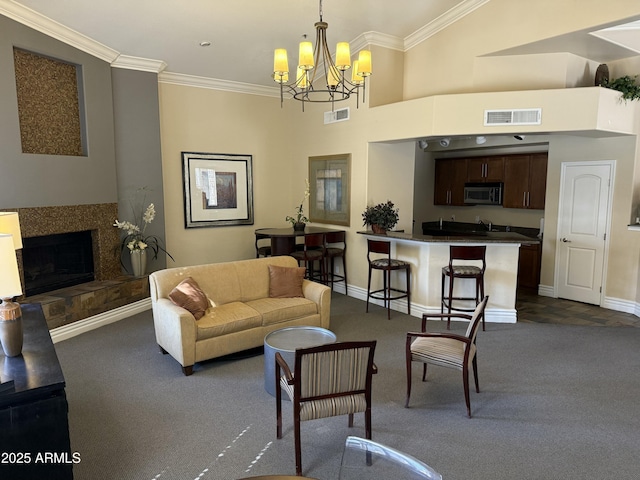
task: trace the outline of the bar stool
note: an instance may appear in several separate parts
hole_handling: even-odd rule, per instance
[[[255,229],[255,240],[256,258],[259,258],[261,256],[266,257],[271,256],[271,243],[270,236],[266,234],[259,232],[266,229]],[[268,245],[261,244],[261,240],[269,240]]]
[[[450,314],[453,310],[463,312],[473,312],[477,306],[484,297],[484,274],[486,267],[485,257],[486,251],[486,246],[452,246],[450,248],[450,257],[448,266],[443,267],[442,272],[441,299],[441,313],[444,313],[444,308]],[[475,297],[453,297],[454,278],[471,279],[475,279]],[[475,300],[475,306],[471,308],[453,307],[453,301],[470,301]],[[453,264],[457,261],[474,261],[481,262],[481,266],[475,265]],[[449,279],[448,295],[445,298],[445,278]],[[485,329],[484,314],[482,320],[482,324],[483,332]],[[447,321],[447,329],[450,329],[450,316]]]
[[[346,231],[339,231],[337,232],[329,232],[325,233],[325,236],[327,267],[326,271],[332,291],[334,283],[344,282],[345,288],[345,296],[347,293],[347,289],[346,244]],[[336,258],[341,258],[343,267],[344,275],[335,274],[335,267],[334,263]]]
[[[296,250],[289,254],[297,260],[298,260],[299,265],[304,262],[307,269],[306,277],[310,280],[316,280],[316,273],[320,273],[320,282],[326,283],[326,278],[325,265],[326,261],[325,256],[325,242],[323,233],[316,233],[312,234],[305,234],[304,239],[303,250]],[[314,270],[314,263],[319,261],[319,270]]]
[[[368,252],[367,257],[369,266],[366,311],[368,314],[369,298],[383,300],[384,305],[387,309],[388,319],[390,319],[390,301],[402,298],[407,298],[408,310],[408,314],[410,315],[411,304],[410,299],[410,278],[411,264],[408,262],[391,258],[391,242],[368,239]],[[397,289],[391,286],[391,272],[397,270],[405,270],[406,274],[406,290]],[[371,276],[374,269],[383,271],[383,289],[371,291]],[[370,254],[381,254],[387,256],[372,259]],[[396,292],[399,294],[394,296],[392,292]]]

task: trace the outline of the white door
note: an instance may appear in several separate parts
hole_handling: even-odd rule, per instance
[[[558,226],[558,237],[556,255],[556,284],[558,297],[597,305],[601,305],[607,227],[610,211],[611,183],[613,163],[562,163]]]

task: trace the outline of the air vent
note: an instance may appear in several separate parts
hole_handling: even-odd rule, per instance
[[[510,125],[541,125],[541,108],[536,109],[521,109],[499,110],[485,110],[484,115],[484,126]]]
[[[350,115],[349,111],[349,107],[345,108],[327,112],[324,113],[324,124],[334,123],[349,120]]]

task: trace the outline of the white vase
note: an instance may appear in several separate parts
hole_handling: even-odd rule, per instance
[[[146,271],[147,257],[147,250],[130,250],[130,255],[133,273],[134,277],[139,277],[144,275]]]

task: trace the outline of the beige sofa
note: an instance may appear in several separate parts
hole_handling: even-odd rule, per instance
[[[297,261],[289,255],[231,262],[165,269],[151,273],[149,280],[156,340],[163,353],[168,353],[182,365],[185,375],[191,375],[194,363],[253,348],[262,346],[265,335],[275,330],[289,326],[308,325],[329,328],[331,291],[328,286],[306,280],[301,283],[304,297],[288,298],[270,298],[270,276],[269,265],[284,267],[298,267]],[[214,305],[208,307],[203,317],[198,320],[186,309],[175,304],[169,297],[173,289],[187,277],[191,277]]]

